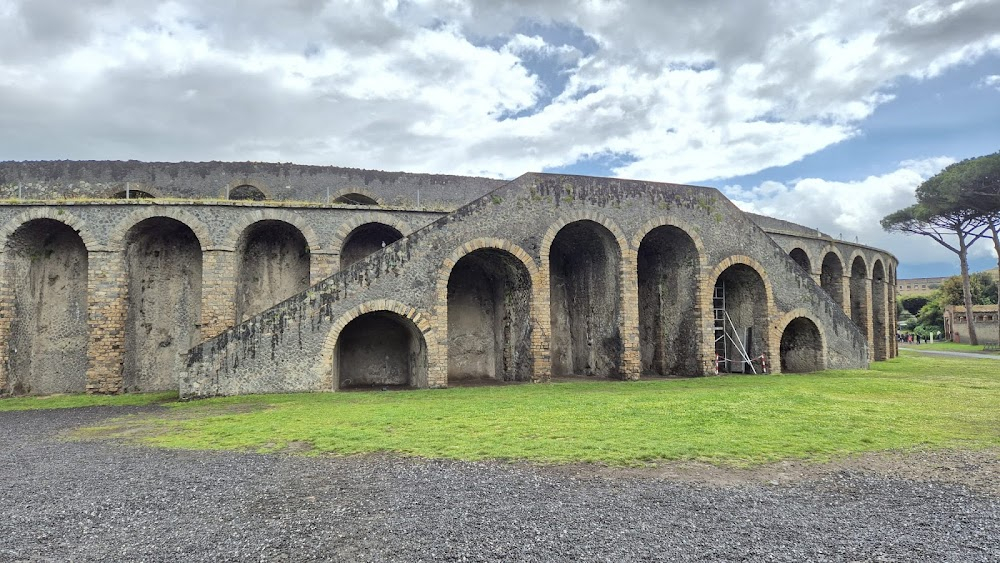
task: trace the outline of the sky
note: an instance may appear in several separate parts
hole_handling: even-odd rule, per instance
[[[601,175],[717,187],[744,209],[801,223],[834,236],[886,249],[900,258],[899,278],[957,274],[956,257],[927,238],[884,233],[878,219],[913,202],[915,187],[950,163],[1000,150],[1000,0],[685,1],[311,0],[126,0],[0,0],[0,160],[95,159],[268,161],[512,178],[529,171]],[[973,245],[973,268],[996,266],[991,243]]]

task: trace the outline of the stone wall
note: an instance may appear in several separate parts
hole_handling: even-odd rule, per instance
[[[879,336],[892,326],[895,259],[881,252],[740,212],[716,190],[676,185],[530,173],[450,213],[388,206],[283,204],[271,200],[242,202],[148,199],[9,204],[0,206],[3,272],[0,293],[0,394],[84,391],[105,393],[175,388],[190,396],[275,391],[310,391],[362,386],[438,387],[469,379],[520,380],[583,376],[633,379],[641,376],[710,374],[717,370],[713,294],[719,283],[732,284],[730,334],[751,334],[750,351],[779,369],[863,367],[869,359],[895,356],[895,339],[880,347],[860,334]],[[886,318],[861,318],[862,331],[850,321],[851,266],[863,262],[863,283],[855,282],[854,298]],[[79,171],[69,165],[52,173],[53,187]],[[747,368],[735,361],[722,366],[732,372]],[[824,263],[840,264],[834,277]]]
[[[411,378],[411,385],[442,387],[457,370],[449,365],[449,347],[490,324],[486,321],[455,325],[448,308],[469,306],[458,295],[452,272],[465,256],[485,248],[494,250],[491,268],[500,268],[503,260],[520,262],[530,281],[530,331],[514,331],[522,348],[530,351],[531,376],[536,379],[565,375],[636,378],[644,373],[640,341],[653,342],[658,338],[640,338],[640,328],[657,324],[643,319],[658,309],[640,305],[640,295],[654,295],[658,288],[639,289],[639,252],[645,238],[658,227],[671,226],[689,237],[696,252],[687,251],[677,260],[690,266],[696,290],[687,313],[697,325],[684,340],[677,375],[703,375],[715,371],[712,295],[719,278],[731,267],[759,278],[758,288],[747,295],[748,321],[756,326],[757,349],[778,369],[782,338],[793,319],[806,319],[824,344],[811,357],[824,368],[856,368],[868,365],[868,342],[845,312],[846,303],[837,303],[814,281],[818,275],[803,270],[774,240],[714,189],[674,185],[530,173],[385,248],[264,313],[194,348],[180,386],[185,397],[258,392],[333,390],[344,385],[339,364],[344,341],[356,348],[361,332],[354,319],[376,312],[423,339],[409,371],[427,375]],[[494,296],[510,292],[504,276],[483,276],[481,284],[493,284]],[[643,275],[643,283],[656,285],[658,277]],[[494,345],[507,339],[493,334]],[[562,350],[567,358],[555,359]]]
[[[134,200],[98,202],[70,202],[61,205],[11,204],[0,206],[3,274],[0,291],[0,394],[23,393],[148,391],[175,388],[190,347],[233,326],[239,315],[253,315],[309,287],[311,281],[325,278],[337,270],[342,246],[353,229],[377,222],[407,234],[442,216],[441,212],[410,211],[396,208],[291,206],[276,207],[274,203],[199,202]]]
[[[158,198],[213,199],[247,198],[251,191],[264,200],[332,203],[337,201],[374,203],[383,206],[452,210],[505,183],[501,180],[447,175],[388,172],[324,166],[248,162],[154,163],[131,161],[41,161],[37,162],[0,162],[0,198],[34,200],[123,197],[127,189],[136,196],[150,196]]]

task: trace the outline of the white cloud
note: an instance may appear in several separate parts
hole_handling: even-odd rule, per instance
[[[980,83],[980,87],[992,88],[997,89],[995,90],[1000,91],[1000,75],[990,75],[983,78]]]
[[[722,190],[741,209],[786,220],[817,229],[836,238],[853,241],[889,250],[903,263],[955,262],[955,255],[927,237],[887,233],[881,229],[879,221],[888,214],[915,203],[915,190],[922,182],[956,160],[946,156],[920,160],[904,161],[892,172],[855,181],[839,182],[813,178],[801,179],[791,183],[765,182],[753,187],[727,186]],[[992,248],[987,242],[978,242],[969,253],[974,257],[988,257],[993,255]]]
[[[926,78],[1000,48],[1000,0],[794,3],[635,2],[437,0],[385,1],[213,2],[138,0],[0,0],[0,133],[0,153],[10,158],[134,158],[150,160],[274,160],[405,170],[505,176],[567,164],[593,154],[628,154],[619,175],[682,182],[732,177],[790,163],[856,135],[863,120],[891,97],[894,82],[904,76]],[[559,93],[537,68],[540,55],[557,64],[567,87]],[[545,28],[572,30],[593,44],[588,49]]]

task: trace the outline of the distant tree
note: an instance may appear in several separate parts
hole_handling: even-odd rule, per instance
[[[915,315],[920,311],[920,309],[930,301],[930,297],[926,296],[913,296],[909,297],[904,297],[899,300],[902,308],[910,313],[910,314]]]
[[[944,320],[943,308],[938,300],[932,300],[921,308],[917,316],[917,324],[914,331],[923,334],[931,332],[943,331]],[[923,330],[916,330],[921,328],[922,326]]]
[[[969,283],[968,250],[975,241],[984,236],[987,222],[983,217],[982,212],[961,207],[958,203],[958,198],[949,193],[951,186],[946,182],[938,181],[940,174],[927,180],[917,190],[918,203],[888,215],[881,220],[882,227],[887,231],[926,236],[958,255],[963,283],[964,299],[967,310],[972,310],[971,290]],[[968,330],[971,344],[978,344],[972,315],[968,315]]]
[[[997,282],[988,274],[984,272],[969,275],[970,288],[973,305],[988,305],[997,303]],[[954,276],[944,280],[935,297],[942,305],[960,305],[964,303],[963,287],[961,277]]]
[[[998,258],[998,271],[1000,271],[1000,151],[992,154],[964,160],[949,166],[933,178],[937,182],[928,193],[921,194],[924,184],[918,190],[918,200],[941,207],[960,208],[974,210],[984,221]],[[998,341],[1000,341],[1000,314],[997,318]],[[996,289],[996,302],[1000,302],[1000,285]]]

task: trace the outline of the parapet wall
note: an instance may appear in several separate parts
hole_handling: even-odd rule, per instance
[[[40,161],[36,162],[0,162],[0,198],[31,200],[86,198],[110,198],[128,189],[164,198],[199,199],[229,199],[231,189],[246,185],[259,189],[266,200],[329,203],[346,194],[359,194],[370,198],[382,206],[452,210],[506,182],[495,179],[447,175],[388,172],[326,166],[247,162],[243,163],[213,162],[150,163],[134,161]]]

